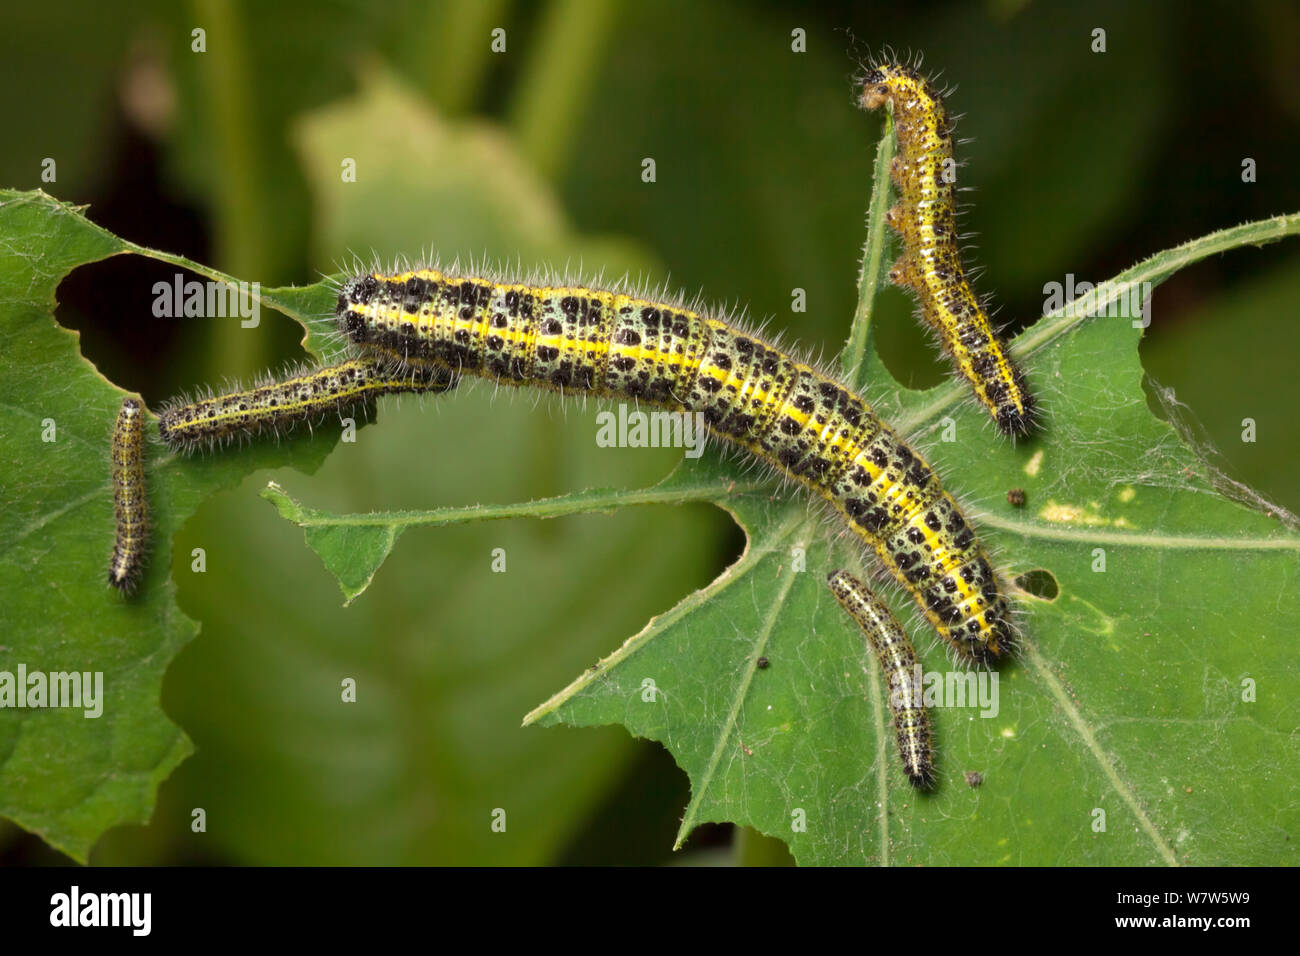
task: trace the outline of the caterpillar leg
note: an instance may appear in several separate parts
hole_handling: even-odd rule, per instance
[[[174,451],[185,453],[268,432],[275,432],[303,421],[320,420],[327,412],[337,412],[388,393],[441,393],[456,387],[460,376],[442,364],[397,362],[378,355],[305,371],[251,388],[195,401],[180,401],[169,404],[162,412],[159,423],[160,438]]]
[[[828,581],[831,592],[859,626],[873,650],[886,677],[898,748],[905,773],[912,785],[920,789],[930,789],[934,782],[933,745],[930,719],[923,702],[922,691],[916,672],[917,663],[913,645],[895,616],[863,583],[843,570],[830,574]]]

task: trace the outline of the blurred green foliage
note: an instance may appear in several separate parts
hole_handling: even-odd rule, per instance
[[[96,4],[89,1],[11,9],[0,42],[13,81],[0,89],[9,128],[0,152],[0,183],[91,204],[90,217],[129,239],[188,255],[263,284],[312,281],[352,253],[406,249],[625,270],[746,307],[813,350],[836,351],[849,325],[878,118],[853,108],[850,78],[859,60],[885,46],[920,52],[955,90],[970,211],[982,280],[1014,330],[1041,314],[1044,282],[1105,278],[1150,253],[1228,225],[1300,207],[1294,158],[1300,145],[1300,11],[1284,0],[1251,3],[827,5],[812,13],[773,3],[464,2]],[[735,533],[717,516],[653,512],[669,552],[640,549],[637,583],[595,606],[562,592],[531,620],[526,600],[549,591],[542,542],[584,534],[597,565],[607,520],[622,526],[614,540],[637,542],[645,515],[443,531],[402,547],[363,604],[342,615],[327,577],[255,493],[266,474],[215,500],[180,533],[176,554],[218,537],[238,543],[238,557],[210,570],[201,593],[182,579],[181,605],[205,626],[168,675],[163,701],[200,748],[164,787],[154,825],[110,834],[93,857],[100,862],[206,859],[236,862],[662,860],[685,797],[684,780],[655,748],[632,746],[621,731],[518,730],[516,720],[543,695],[712,573],[736,547]],[[1200,418],[1233,476],[1297,510],[1295,341],[1284,320],[1300,293],[1300,257],[1288,243],[1197,265],[1160,288],[1142,353],[1150,371]],[[612,460],[590,449],[591,415],[521,395],[491,402],[483,389],[423,409],[438,418],[441,447],[430,448],[418,409],[404,407],[385,428],[362,433],[366,454],[335,455],[316,477],[294,476],[294,491],[313,504],[349,509],[519,499],[600,484],[643,483],[666,470],[672,456]],[[61,290],[61,321],[82,331],[84,352],[115,382],[156,402],[185,387],[272,366],[297,354],[297,327],[267,314],[258,336],[224,323],[157,323],[148,313],[156,271],[116,260],[76,272]],[[336,154],[358,156],[380,142],[414,150],[449,117],[448,136],[497,137],[511,175],[486,165],[480,189],[507,210],[525,194],[552,210],[526,230],[471,222],[454,176],[422,189],[395,164],[380,177],[360,167],[365,203],[342,204]],[[481,733],[514,746],[550,825],[545,837],[485,846],[438,830],[441,801],[493,809],[508,782],[483,764]],[[440,588],[472,593],[453,557],[500,546],[514,556],[516,609],[496,599],[481,645],[451,648],[439,635],[472,633],[430,610]],[[356,744],[303,701],[361,647],[374,672],[409,682],[401,711],[369,712]],[[929,385],[944,375],[901,292],[884,294],[876,338],[886,364],[903,383]],[[35,842],[0,829],[10,860],[50,858]],[[192,836],[185,823],[194,805],[212,810],[209,836]],[[374,126],[356,117],[331,145],[329,119],[371,108]],[[421,787],[377,791],[364,785],[378,767],[383,787],[413,776]],[[792,289],[808,291],[808,313],[790,313]],[[791,53],[792,29],[806,30],[808,53]],[[1256,159],[1258,182],[1242,183],[1242,158]],[[489,29],[506,30],[506,52],[491,52]],[[656,159],[657,182],[640,181],[642,158]],[[1241,442],[1241,419],[1257,421],[1258,441]],[[1095,27],[1107,30],[1107,53],[1090,52]],[[44,158],[56,159],[57,181],[41,182]],[[194,28],[205,30],[206,53],[192,52]]]

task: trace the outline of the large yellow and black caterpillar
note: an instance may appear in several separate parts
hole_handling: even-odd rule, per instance
[[[914,598],[944,640],[966,661],[991,664],[1009,648],[1012,638],[1009,607],[976,534],[928,464],[875,415],[867,403],[835,380],[753,335],[682,306],[584,286],[540,286],[467,275],[449,275],[433,267],[358,275],[343,283],[336,306],[340,330],[364,353],[397,356],[402,362],[439,366],[508,384],[631,399],[680,411],[699,412],[713,433],[745,449],[828,500]]]
[[[934,330],[958,373],[970,384],[976,397],[1004,433],[1012,437],[1026,436],[1034,427],[1035,407],[1024,377],[990,324],[986,311],[971,286],[961,259],[956,222],[956,164],[953,152],[952,122],[933,83],[908,66],[884,64],[869,68],[863,77],[861,104],[870,110],[891,103],[899,152],[891,164],[891,177],[901,197],[887,212],[887,221],[901,239],[905,250],[890,272],[890,280],[916,292],[921,319]]]

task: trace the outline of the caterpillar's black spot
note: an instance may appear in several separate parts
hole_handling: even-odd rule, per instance
[[[356,312],[348,311],[344,316],[344,333],[353,342],[359,344],[365,342],[368,328],[363,316]]]

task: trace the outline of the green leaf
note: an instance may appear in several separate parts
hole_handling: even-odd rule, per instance
[[[601,633],[620,633],[656,606],[655,592],[680,593],[702,578],[709,550],[674,557],[662,546],[699,527],[698,516],[683,512],[574,523],[540,536],[525,524],[461,538],[464,548],[485,554],[498,545],[511,553],[511,593],[494,593],[486,562],[395,554],[371,604],[345,616],[328,596],[333,584],[302,554],[290,526],[269,520],[257,502],[241,512],[236,495],[197,505],[256,470],[286,464],[315,468],[333,448],[336,429],[316,430],[322,441],[259,445],[226,455],[181,461],[149,448],[157,557],[135,603],[164,610],[192,637],[196,628],[173,601],[204,622],[207,639],[190,647],[167,679],[167,710],[199,741],[200,753],[165,787],[151,828],[119,829],[96,850],[97,860],[146,860],[149,846],[255,862],[541,862],[552,858],[586,820],[636,752],[623,734],[520,734],[518,714],[598,653]],[[355,128],[397,123],[413,135],[415,154],[397,157],[390,143],[351,151],[369,172],[388,162],[420,171],[420,181],[400,182],[411,235],[390,237],[408,250],[427,240],[430,223],[446,235],[437,244],[445,253],[515,247],[556,265],[575,255],[644,274],[652,262],[637,245],[620,239],[578,237],[507,141],[483,123],[447,125],[384,76],[374,75],[357,98],[304,118],[298,129],[305,169],[336,182],[339,145],[355,146]],[[351,448],[333,477],[309,483],[354,503],[358,485],[396,502],[411,494],[465,496],[464,479],[491,490],[492,479],[442,467],[412,468],[413,451],[427,442],[429,420],[410,399],[407,408],[385,401],[385,428],[365,431],[365,452]],[[559,464],[590,474],[612,458],[587,440],[591,429],[580,421],[538,423],[530,403],[492,403],[490,388],[449,397],[467,425],[450,444],[470,461],[504,446],[527,420],[537,447],[518,449],[522,473],[554,482]],[[228,277],[205,266],[116,239],[42,193],[4,195],[33,207],[42,232],[32,239],[15,226],[3,233],[16,255],[11,274],[30,284],[45,241],[62,241],[46,221],[70,216],[77,231],[103,239],[105,254],[136,252],[220,280]],[[103,528],[86,536],[91,552],[70,575],[84,577],[98,598],[112,536],[107,437],[120,394],[95,377],[108,397],[94,418],[102,437],[79,448],[76,470],[102,487]],[[260,298],[304,326],[309,354],[333,356],[332,288],[265,289]],[[93,839],[114,823],[147,819],[158,783],[190,748],[149,779],[133,812],[97,815],[71,845],[18,806],[12,818],[84,861]],[[323,198],[322,235],[374,229],[394,207],[376,193],[343,191]],[[438,627],[460,632],[481,623],[478,606],[430,610],[431,579],[457,594],[481,593],[494,610],[518,607],[517,625],[495,623],[475,640],[449,646],[436,640]],[[51,317],[54,286],[82,258],[61,263],[29,324],[63,342],[54,382],[94,373]],[[645,593],[614,601],[617,555],[635,542],[659,551],[642,565]],[[571,580],[539,599],[524,588],[550,578],[549,550],[559,542],[575,550]],[[608,466],[612,479],[637,482],[662,473],[665,451]],[[465,820],[480,818],[484,795],[513,813],[510,840]],[[48,768],[57,786],[81,785],[82,768],[103,777],[103,764],[73,758]],[[28,645],[32,619],[4,609],[6,643]],[[69,604],[43,619],[51,632],[71,633],[85,609]],[[143,692],[127,688],[132,700],[153,708],[166,731],[185,740],[157,711],[157,680]],[[361,692],[356,706],[340,707],[338,679],[360,674]],[[200,804],[222,825],[191,837],[188,814]],[[40,462],[22,460],[14,475],[32,483],[44,478]],[[5,788],[38,806],[48,795],[24,782]],[[172,542],[176,541],[179,593],[166,580]],[[191,548],[205,548],[208,571],[191,573]],[[150,658],[159,677],[180,642]],[[485,416],[506,425],[501,437],[472,422]],[[594,581],[608,597],[581,598]],[[80,723],[68,740],[80,744],[85,732]],[[52,537],[35,542],[39,551],[54,548]],[[27,363],[26,344],[9,352]],[[7,733],[17,725],[0,712]]]
[[[259,447],[250,454],[183,464],[150,443],[145,449],[151,503],[153,555],[136,596],[126,601],[107,585],[106,571],[114,530],[108,442],[123,392],[104,380],[80,354],[76,335],[57,326],[52,315],[58,282],[78,265],[141,249],[89,223],[78,208],[63,204],[42,192],[0,191],[0,232],[6,253],[0,264],[0,341],[8,357],[0,400],[7,412],[0,423],[5,508],[0,516],[0,553],[5,583],[0,586],[0,672],[103,672],[103,714],[87,719],[81,710],[17,708],[0,711],[0,812],[82,862],[98,835],[115,824],[148,819],[157,785],[192,751],[188,739],[161,711],[159,699],[163,670],[198,629],[176,606],[170,577],[170,537],[203,497],[237,482],[248,471],[289,460],[287,448]],[[324,443],[292,453],[300,468],[322,460],[328,446]],[[157,257],[183,265],[184,260],[159,253]]]
[[[750,536],[744,557],[706,590],[682,602],[526,718],[530,722],[588,725],[618,720],[634,734],[664,741],[691,777],[693,794],[678,839],[705,821],[734,820],[788,841],[799,863],[924,862],[935,864],[1294,863],[1294,850],[1277,836],[1297,823],[1286,802],[1296,763],[1289,737],[1299,715],[1290,688],[1298,675],[1284,625],[1299,609],[1300,536],[1279,521],[1217,494],[1205,467],[1171,428],[1148,412],[1137,354],[1139,334],[1126,317],[1083,319],[1044,320],[1016,344],[1046,409],[1043,438],[1014,448],[1003,442],[954,387],[895,393],[880,406],[909,432],[924,436],[950,414],[960,440],[929,445],[928,452],[971,510],[1008,577],[1046,571],[1053,584],[1050,600],[1021,593],[1026,638],[1020,659],[1001,669],[998,714],[984,718],[972,707],[934,710],[942,785],[933,798],[913,794],[898,771],[879,679],[854,630],[822,586],[828,569],[858,566],[858,550],[835,538],[805,506],[732,495],[721,499]],[[1125,275],[1154,282],[1184,262],[1242,238],[1240,231],[1158,257]],[[913,627],[928,667],[944,669],[944,654],[924,628]],[[1017,511],[1005,499],[1013,485],[1026,489],[1029,507]],[[1275,236],[1294,231],[1300,216],[1272,224]],[[1090,831],[1098,807],[1108,814],[1105,834]],[[793,567],[794,548],[807,549],[807,573]],[[966,771],[983,775],[979,790],[963,784]],[[647,699],[647,679],[660,691]]]
[[[692,798],[680,828],[678,845],[700,822],[734,821],[787,841],[799,863],[1216,863],[1289,861],[1291,851],[1263,825],[1266,808],[1282,831],[1296,821],[1274,810],[1286,803],[1296,705],[1282,689],[1297,677],[1279,629],[1300,602],[1292,583],[1300,563],[1300,536],[1274,518],[1216,492],[1217,479],[1171,427],[1148,411],[1137,348],[1141,333],[1127,313],[1105,317],[1117,289],[1158,283],[1192,261],[1246,244],[1267,242],[1300,231],[1300,215],[1232,228],[1153,257],[1114,279],[1108,293],[1087,295],[1038,322],[1014,343],[1045,408],[1042,437],[1013,447],[1000,438],[958,383],[916,392],[897,387],[872,351],[864,375],[882,415],[921,444],[971,511],[1008,577],[1040,582],[1020,597],[1026,637],[1021,657],[1001,669],[993,707],[949,706],[935,709],[943,784],[934,796],[917,796],[899,774],[879,677],[859,635],[824,588],[825,575],[833,568],[862,569],[862,551],[798,497],[788,498],[715,461],[688,462],[653,490],[623,493],[622,502],[709,500],[729,511],[749,536],[744,556],[708,587],[688,597],[526,717],[525,723],[621,724],[635,735],[662,741],[692,780]],[[276,488],[266,495],[306,530],[309,544],[332,566],[344,566],[343,531],[395,535],[414,525],[609,507],[621,496],[592,492],[518,506],[345,516],[304,508]],[[374,575],[377,548],[346,556],[345,592]],[[944,671],[945,654],[924,626],[913,627],[929,667]],[[1256,826],[1225,819],[1225,806],[1256,808]],[[1030,506],[1015,510],[1005,498],[1010,487],[1025,488]],[[865,304],[850,342],[871,342]],[[889,595],[897,611],[908,613],[911,599]],[[978,789],[966,785],[967,772],[982,776]],[[958,440],[940,440],[949,421]],[[870,244],[864,262],[882,261]]]

